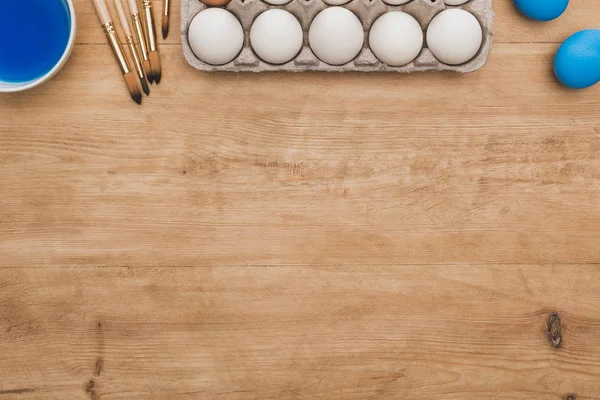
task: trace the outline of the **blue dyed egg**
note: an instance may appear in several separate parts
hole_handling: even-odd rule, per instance
[[[600,30],[582,30],[568,38],[560,47],[555,57],[554,66],[555,74],[559,81],[568,87],[576,89],[581,89],[589,87],[600,81]]]
[[[540,21],[549,21],[557,18],[564,13],[569,3],[569,0],[514,0],[516,6],[523,14],[529,18]]]

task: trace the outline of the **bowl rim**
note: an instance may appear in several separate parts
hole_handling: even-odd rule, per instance
[[[44,75],[31,81],[20,83],[12,83],[0,81],[0,93],[9,93],[22,91],[36,87],[48,81],[56,75],[62,68],[65,65],[71,54],[75,43],[76,31],[76,15],[73,0],[61,0],[65,2],[69,9],[71,25],[69,40],[62,56],[54,67]]]

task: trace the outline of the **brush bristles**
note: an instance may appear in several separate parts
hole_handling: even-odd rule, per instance
[[[162,31],[163,39],[166,39],[168,35],[170,26],[170,16],[168,15],[164,15],[162,21]]]
[[[143,92],[148,96],[150,93],[150,89],[147,81],[146,78],[140,78],[140,80]]]
[[[150,52],[149,53],[149,58],[151,67],[151,71],[154,81],[158,84],[160,83],[162,75],[161,63],[160,56],[158,52],[159,51],[152,51]]]
[[[152,84],[154,81],[152,73],[151,65],[149,60],[146,60],[142,62],[142,67],[144,71],[144,73],[147,78],[149,83]]]
[[[131,97],[137,104],[141,105],[142,99],[142,94],[138,85],[136,77],[133,73],[129,72],[129,73],[123,75],[129,92],[130,92]]]

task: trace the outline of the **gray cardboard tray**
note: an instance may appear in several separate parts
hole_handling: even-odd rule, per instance
[[[195,15],[208,7],[198,0],[181,0],[181,32],[184,54],[190,65],[199,70],[206,71],[254,72],[273,71],[287,71],[291,72],[316,71],[343,72],[347,71],[370,72],[402,72],[439,71],[471,72],[480,68],[485,64],[492,46],[494,14],[492,8],[492,0],[471,0],[461,6],[448,6],[441,0],[413,0],[406,4],[398,6],[387,5],[381,0],[353,0],[342,6],[354,12],[362,22],[366,34],[363,48],[357,57],[349,63],[339,66],[335,66],[324,63],[315,56],[308,45],[308,32],[312,19],[321,11],[329,6],[321,0],[294,0],[283,6],[270,5],[261,0],[233,0],[224,7],[240,20],[245,33],[244,47],[236,59],[229,63],[217,66],[207,64],[198,59],[190,48],[187,36],[188,27]],[[392,11],[403,11],[415,17],[425,31],[433,17],[447,8],[460,8],[470,12],[478,19],[483,29],[483,43],[476,56],[465,64],[457,65],[448,65],[438,61],[427,47],[426,43],[418,57],[412,63],[399,67],[392,67],[379,61],[368,47],[368,33],[373,22],[384,13]],[[304,43],[302,49],[296,58],[285,64],[275,65],[264,62],[255,55],[249,43],[249,32],[253,21],[261,13],[272,8],[284,9],[295,15],[301,23],[304,31]]]

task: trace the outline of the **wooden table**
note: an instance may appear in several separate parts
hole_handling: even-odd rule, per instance
[[[172,35],[161,47],[165,78],[139,108],[129,99],[89,0],[76,0],[79,35],[72,59],[56,79],[31,92],[0,96],[0,399],[178,399],[290,399],[547,400],[600,398],[600,117],[598,88],[577,92],[562,89],[552,78],[551,61],[559,43],[576,30],[598,26],[600,7],[598,0],[577,0],[559,21],[539,25],[518,16],[509,0],[495,0],[496,38],[490,61],[480,72],[462,76],[451,74],[209,74],[196,72],[184,62],[177,33],[179,5],[175,3]],[[554,311],[561,317],[561,348],[549,344],[547,321]]]

